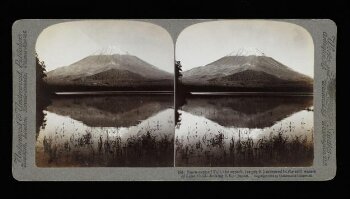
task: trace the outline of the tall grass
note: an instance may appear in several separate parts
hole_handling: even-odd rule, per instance
[[[223,131],[207,139],[206,140],[204,135],[201,141],[199,138],[196,142],[189,144],[185,144],[184,140],[177,137],[175,141],[176,145],[176,166],[216,166],[223,167],[227,166],[234,167],[260,167],[283,166],[312,166],[314,154],[313,144],[313,140],[308,140],[306,136],[288,136],[284,135],[284,131],[280,129],[276,133],[272,133],[268,136],[255,140],[249,137],[244,139],[239,135],[238,139],[233,136],[231,138],[225,137]]]
[[[42,141],[43,147],[41,151],[37,146],[36,162],[38,167],[82,166],[86,166],[129,167],[145,167],[149,166],[156,167],[164,167],[173,166],[173,152],[174,150],[173,137],[153,135],[153,129],[145,129],[146,132],[139,134],[139,136],[132,136],[124,140],[114,132],[106,132],[107,136],[102,138],[101,134],[97,139],[93,139],[93,132],[90,130],[86,130],[86,132],[80,136],[74,136],[74,133],[66,142],[54,142],[54,137],[44,137]]]

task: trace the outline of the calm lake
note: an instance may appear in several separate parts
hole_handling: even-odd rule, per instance
[[[68,95],[52,96],[50,104],[41,110],[44,114],[37,134],[36,147],[36,164],[40,167],[169,167],[177,166],[184,167],[200,166],[204,167],[275,166],[312,166],[314,148],[313,141],[313,96],[290,95],[286,96],[272,95],[259,96],[255,94],[247,95],[188,95],[178,110],[174,111],[173,94],[158,94]],[[175,111],[179,114],[179,122],[175,123],[174,115]]]
[[[174,118],[173,95],[158,95],[154,94],[146,95],[134,95],[100,95],[96,96],[72,95],[57,96],[52,98],[50,104],[43,110],[44,116],[44,121],[37,136],[36,147],[36,164],[40,167],[80,167],[84,166],[91,167],[174,167]]]
[[[313,162],[313,97],[292,95],[286,96],[277,96],[269,95],[265,96],[247,95],[193,95],[186,98],[184,104],[179,108],[180,122],[176,123],[175,140],[175,165],[188,167],[195,166],[202,166],[206,167],[215,166],[221,167],[244,166],[311,166]]]

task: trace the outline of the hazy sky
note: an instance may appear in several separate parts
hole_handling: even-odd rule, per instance
[[[307,75],[313,78],[314,60],[314,47],[312,39],[309,33],[302,27],[290,23],[282,22],[258,20],[227,20],[223,21],[207,22],[196,24],[185,29],[179,36],[176,42],[176,60],[180,60],[183,67],[183,71],[196,67],[205,65],[218,59],[234,51],[238,51],[243,48],[251,50],[256,48],[265,53],[266,56],[269,56],[286,65],[294,70]]]
[[[86,21],[65,22],[53,25],[43,30],[37,39],[36,50],[41,61],[45,61],[47,72],[58,67],[69,65],[101,50],[101,49],[113,47],[113,52],[125,54],[125,52],[137,56],[147,62],[163,70],[173,73],[174,69],[174,47],[173,42],[168,32],[159,26],[149,23],[143,22],[116,20],[90,20]]]

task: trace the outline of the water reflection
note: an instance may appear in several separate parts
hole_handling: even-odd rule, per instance
[[[174,118],[173,99],[173,95],[133,95],[121,96],[89,96],[81,97],[75,96],[67,97],[56,97],[51,99],[51,103],[44,112],[46,124],[40,129],[36,144],[36,160],[37,166],[47,167],[66,166],[70,167],[74,166],[125,167],[144,167],[151,166],[168,167],[174,165]]]
[[[197,97],[193,96],[186,99],[186,102],[179,111],[181,121],[177,126],[175,136],[176,157],[175,158],[176,166],[308,166],[312,165],[313,159],[313,98],[298,96],[290,97],[272,96],[268,97],[264,96],[203,96]]]

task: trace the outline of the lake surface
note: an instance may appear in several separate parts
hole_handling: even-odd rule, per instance
[[[159,94],[151,93],[143,94],[139,93],[119,94],[113,93],[96,95],[92,93],[71,95],[66,93],[62,95],[52,97],[49,104],[39,111],[44,114],[39,114],[40,127],[37,133],[36,148],[36,164],[40,167],[185,167],[198,166],[202,167],[279,166],[311,166],[313,162],[314,147],[313,142],[313,97],[298,95],[263,95],[238,93],[229,95],[223,94],[194,94],[182,99],[183,103],[174,108],[173,95],[164,93]]]
[[[175,165],[188,167],[195,166],[202,166],[206,167],[215,166],[223,167],[244,166],[311,166],[313,162],[313,97],[292,95],[286,96],[278,96],[234,95],[204,95],[200,94],[187,97],[184,104],[179,108],[178,112],[180,119],[176,126],[175,137]]]
[[[50,104],[43,110],[44,116],[44,121],[37,136],[36,147],[36,164],[40,167],[80,167],[84,166],[91,167],[174,167],[174,118],[173,95],[159,95],[151,94],[143,95],[137,94],[127,95],[94,95],[90,96],[80,95],[69,95],[52,97]]]

